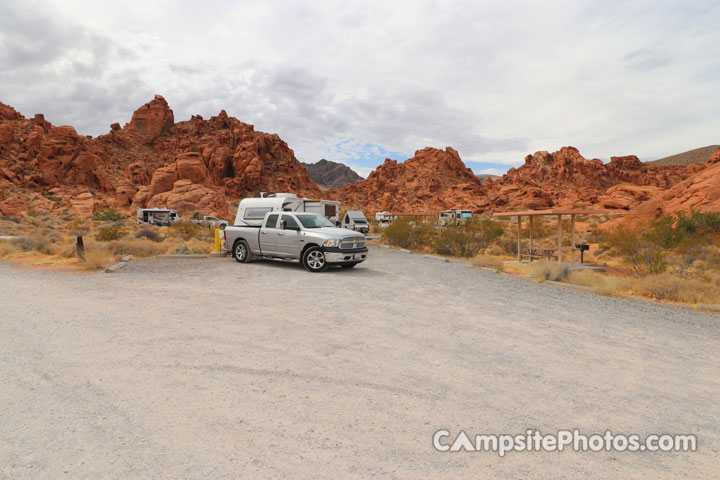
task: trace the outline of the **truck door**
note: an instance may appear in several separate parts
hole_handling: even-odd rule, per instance
[[[278,230],[278,253],[288,257],[298,258],[301,250],[301,241],[302,237],[299,226],[295,218],[291,215],[283,214],[280,223],[285,222],[285,229],[281,230]]]
[[[260,233],[260,247],[263,253],[266,254],[275,255],[279,253],[278,248],[278,241],[279,239],[278,232],[282,232],[277,228],[279,214],[272,214],[267,216],[267,221],[261,226]]]

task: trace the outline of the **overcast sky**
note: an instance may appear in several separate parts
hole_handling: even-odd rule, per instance
[[[348,163],[364,175],[387,157],[403,160],[425,146],[454,147],[474,172],[499,173],[521,164],[526,154],[573,144],[587,157],[607,160],[610,156],[632,154],[648,160],[720,142],[720,2],[714,1],[421,1],[128,1],[113,2],[69,0],[47,2],[3,0],[0,4],[0,100],[29,116],[41,111],[54,125],[70,124],[89,136],[107,133],[112,122],[128,123],[133,111],[158,93],[166,97],[178,122],[198,113],[207,118],[223,109],[260,130],[280,134],[301,161],[314,162],[322,158]]]

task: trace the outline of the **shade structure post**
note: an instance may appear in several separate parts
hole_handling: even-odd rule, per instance
[[[521,217],[519,214],[517,217],[517,247],[518,263],[522,262],[521,261]]]
[[[557,215],[558,229],[557,228],[558,236],[557,255],[558,259],[558,263],[562,262],[562,234],[563,236],[562,227],[562,215]]]
[[[575,215],[573,213],[571,216],[571,265],[574,265],[575,262],[576,244],[575,219]]]
[[[532,254],[533,246],[533,224],[534,216],[530,215],[529,218],[529,247],[531,251],[530,253]],[[532,256],[531,258],[530,256],[531,260],[532,262]]]

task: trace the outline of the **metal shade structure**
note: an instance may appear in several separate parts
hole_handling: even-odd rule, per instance
[[[517,233],[518,263],[523,257],[521,245],[522,241],[521,234],[521,221],[523,216],[527,216],[529,221],[529,250],[530,261],[535,256],[540,255],[533,255],[533,217],[538,216],[556,216],[558,221],[557,257],[558,263],[562,262],[563,254],[563,232],[562,228],[563,216],[570,216],[571,220],[571,263],[575,263],[576,240],[575,221],[575,215],[582,215],[596,216],[607,215],[622,215],[626,212],[621,212],[609,210],[585,209],[548,209],[544,210],[530,210],[510,212],[501,212],[492,214],[495,217],[517,217],[517,223],[518,229]]]

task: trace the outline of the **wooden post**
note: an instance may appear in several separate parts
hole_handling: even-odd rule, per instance
[[[562,234],[563,236],[562,227],[562,215],[557,215],[558,227],[558,240],[557,251],[558,263],[562,263]]]
[[[83,237],[79,234],[76,239],[76,249],[78,257],[83,261],[85,260],[85,251]]]
[[[571,216],[571,243],[572,241],[571,248],[571,266],[573,266],[575,262],[576,247],[576,243],[575,220],[575,216],[573,213]]]
[[[534,216],[530,215],[529,218],[529,247],[531,251],[531,255],[532,253],[533,245],[533,222]],[[532,255],[529,260],[532,262]]]
[[[518,259],[518,263],[522,262],[521,261],[521,217],[522,216],[518,215],[517,220],[517,241]]]

